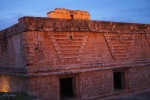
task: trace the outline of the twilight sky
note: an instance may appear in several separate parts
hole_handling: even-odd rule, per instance
[[[64,8],[76,10],[80,9],[81,10],[86,10],[90,12],[91,16],[91,20],[100,20],[107,21],[124,22],[141,23],[150,24],[150,0],[0,0],[0,30],[2,30],[18,22],[18,18],[25,16],[32,16],[43,17],[47,17],[46,13],[55,9],[56,8]]]

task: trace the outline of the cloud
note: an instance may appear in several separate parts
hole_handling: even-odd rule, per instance
[[[122,22],[137,23],[150,24],[150,7],[135,7],[131,8],[121,10],[116,11],[118,12],[114,12],[114,14],[109,15],[111,16],[106,16],[106,15],[100,18],[100,20],[109,21]]]
[[[150,7],[134,7],[136,8],[125,9],[120,11],[121,14],[127,14],[136,15],[144,17],[149,17],[150,15]]]
[[[132,19],[121,16],[114,16],[110,17],[105,17],[101,18],[101,20],[106,21],[110,21],[119,22],[123,22],[134,23],[136,22]]]
[[[140,23],[150,24],[150,9],[149,11],[150,7],[150,6],[148,7],[136,7],[122,10],[119,11],[120,15],[121,16],[125,16],[127,18],[133,19],[135,22]]]

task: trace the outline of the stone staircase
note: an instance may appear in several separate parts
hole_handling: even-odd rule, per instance
[[[135,37],[134,34],[126,34],[112,33],[105,33],[104,35],[109,48],[112,56],[112,58],[117,59],[121,59],[119,60],[125,59],[123,60],[129,59],[130,55],[129,51],[132,49],[134,42],[135,38],[134,40]]]
[[[77,32],[71,32],[73,33],[69,32],[68,33],[66,32],[56,32],[50,35],[50,36],[52,40],[54,46],[58,55],[59,59],[59,63],[62,64],[76,64],[80,62],[81,62],[81,56],[83,52],[84,46],[88,37],[86,34]]]

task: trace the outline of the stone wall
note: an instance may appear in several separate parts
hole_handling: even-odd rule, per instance
[[[28,84],[28,83],[27,80],[28,82],[27,78],[13,76],[1,75],[0,76],[0,92],[28,92],[28,87],[29,89]]]
[[[63,76],[64,75],[51,76],[34,77],[30,77],[30,83],[29,81],[30,90],[30,94],[42,99],[45,100],[51,99],[52,100],[60,100],[60,82],[59,82],[61,78],[73,77],[73,86],[74,98],[76,98],[84,100],[94,100],[106,97],[113,94],[114,91],[113,86],[113,77],[112,70],[106,70],[104,71],[90,72],[78,74],[74,76],[73,76],[70,74],[66,74]]]
[[[73,10],[58,8],[54,9],[56,10],[47,13],[47,16],[50,18],[54,18],[69,19],[77,19],[90,20],[90,15],[88,11],[77,10]]]
[[[52,41],[49,35],[47,35],[47,32],[25,32],[24,35],[24,48],[23,48],[25,51],[25,56],[26,64],[24,65],[28,66],[28,69],[46,68],[53,68],[58,62],[58,54],[57,56],[56,51],[53,44],[52,45]]]
[[[129,87],[129,91],[138,91],[143,90],[150,89],[150,75],[149,70],[150,72],[150,67],[148,66],[144,66],[146,67],[141,67],[133,68],[129,69],[128,73],[129,77],[128,75],[129,79],[129,83],[128,81]]]
[[[105,97],[106,95],[110,95],[114,92],[113,85],[113,75],[111,70],[106,70],[104,71],[99,71],[95,72],[83,73],[80,75],[80,87],[81,93],[80,91],[81,95],[80,93],[82,99],[85,100],[99,100],[101,98]]]
[[[134,55],[133,55],[136,62],[150,60],[150,34],[137,34],[135,35],[134,50]]]
[[[65,68],[71,69],[68,71],[73,71],[74,66],[77,70],[79,66],[81,72],[81,66],[86,68],[90,66],[93,70],[92,66],[99,66],[99,68],[106,67],[104,66],[109,67],[113,69],[113,67],[118,66],[118,67],[127,66],[131,67],[133,66],[137,66],[141,64],[145,65],[150,63],[149,62],[150,58],[149,52],[150,54],[149,37],[147,34],[142,34],[112,33],[103,33],[83,32],[25,32],[24,35],[25,40],[24,42],[24,46],[26,62],[26,66],[30,66],[29,69],[34,69],[38,70],[39,69],[48,71],[48,69],[51,69],[51,71],[59,71],[67,69]],[[72,39],[71,41],[70,39],[70,35]]]
[[[0,50],[1,48],[0,53],[0,67],[9,67],[13,68],[11,67],[16,67],[20,68],[24,66],[23,61],[24,57],[23,59],[23,50],[22,45],[23,47],[22,40],[22,34],[15,34],[17,35],[10,36],[5,38],[1,40],[0,41],[1,42],[0,45]]]
[[[82,60],[81,60],[83,64],[91,65],[95,64],[93,65],[101,65],[103,63],[112,62],[113,60],[112,56],[107,43],[103,33],[98,33],[88,32],[90,33],[85,32],[84,33],[87,37],[86,42],[84,46],[82,57]]]
[[[50,76],[44,75],[46,76],[40,76],[30,77],[29,85],[30,89],[29,90],[31,95],[38,96],[36,97],[41,98],[44,100],[52,99],[59,100],[60,98],[60,79],[63,78],[73,77],[73,84],[74,98],[77,98],[83,100],[97,100],[109,97],[109,96],[118,95],[122,91],[121,93],[130,93],[146,90],[150,89],[149,88],[150,83],[149,81],[150,77],[149,73],[150,67],[147,66],[143,67],[137,67],[126,69],[121,69],[105,70],[89,72],[73,74],[63,74],[54,76]],[[123,88],[119,91],[114,89],[114,80],[113,73],[115,72],[124,72],[123,76],[124,78],[120,79],[124,82],[122,84]]]
[[[77,20],[61,19],[49,18],[31,17],[23,17],[19,19],[19,22],[21,26],[21,30],[28,31],[61,31],[78,31],[95,32],[104,32],[109,33],[107,32],[122,33],[131,33],[129,34],[138,33],[145,33],[149,34],[150,30],[150,25],[148,24],[140,24],[132,23],[114,22],[101,21],[89,20]]]
[[[76,93],[77,97],[81,97],[83,99],[88,99],[101,98],[102,95],[110,95],[114,92],[113,87],[113,69],[122,69],[120,68],[128,69],[128,74],[126,74],[128,77],[127,87],[131,92],[134,91],[146,88],[149,88],[149,83],[150,47],[150,25],[125,23],[109,22],[100,21],[78,20],[56,19],[48,18],[24,17],[19,19],[19,23],[7,29],[0,32],[0,88],[2,92],[24,91],[28,91],[30,94],[46,100],[50,99],[53,100],[60,100],[59,89],[59,77],[55,76],[66,74],[66,75],[73,74],[79,74],[79,76],[75,79],[78,80],[77,84],[77,88],[78,88]],[[20,76],[25,76],[29,79],[26,82],[26,78]],[[17,74],[17,77],[12,76]],[[27,88],[29,82],[29,89]],[[22,67],[24,71],[21,70]],[[15,68],[19,68],[15,70]]]
[[[59,79],[57,77],[53,76],[45,76],[43,77],[30,77],[30,79],[29,84],[30,90],[29,94],[37,97],[42,99],[43,100],[60,100],[60,96],[59,83]]]

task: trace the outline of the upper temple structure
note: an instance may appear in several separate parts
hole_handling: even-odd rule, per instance
[[[77,100],[99,100],[116,95],[126,93],[133,93],[142,91],[150,89],[150,24],[146,24],[128,23],[118,22],[100,21],[90,20],[90,15],[88,11],[63,9],[61,8],[56,8],[55,10],[47,13],[47,17],[23,17],[18,19],[18,23],[6,29],[0,31],[0,92],[26,92],[31,95],[35,96],[42,100],[66,100],[70,99]]]
[[[65,9],[63,8],[64,9],[60,8],[56,8],[55,10],[47,13],[47,16],[50,18],[54,18],[69,19],[81,19],[90,20],[90,15],[88,11],[74,10]]]

